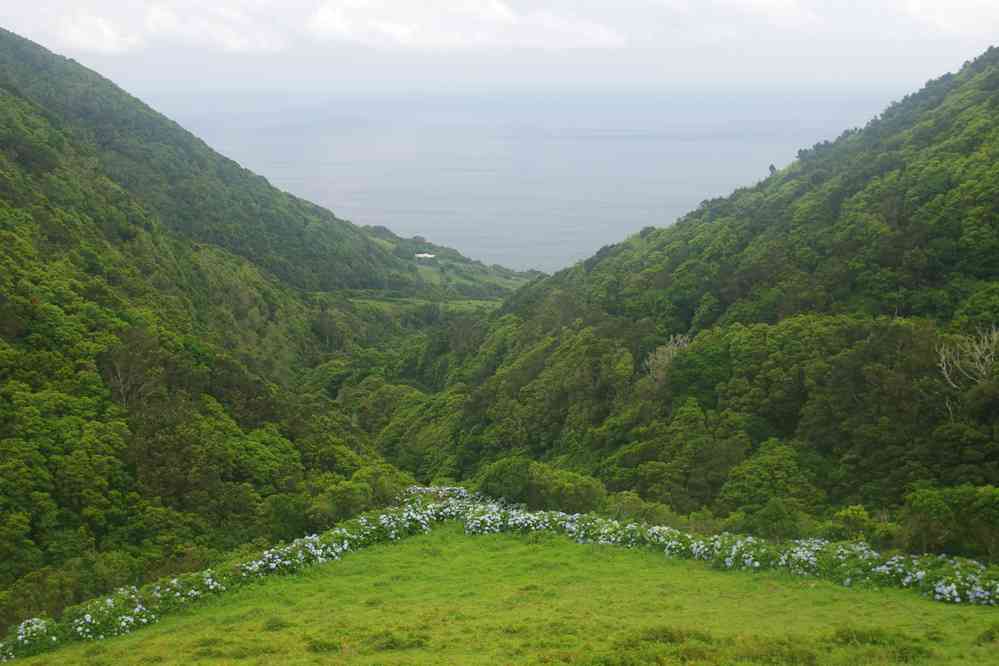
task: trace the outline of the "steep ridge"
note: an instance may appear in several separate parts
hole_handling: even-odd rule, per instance
[[[170,233],[142,203],[104,174],[94,146],[54,124],[39,106],[8,89],[0,90],[0,529],[0,624],[30,612],[49,611],[157,571],[186,570],[219,551],[258,537],[275,538],[274,530],[305,529],[277,516],[299,505],[360,474],[349,488],[363,507],[374,490],[359,483],[365,474],[391,481],[395,476],[325,394],[296,386],[301,371],[332,353],[376,342],[392,326],[333,294],[304,298],[252,263],[212,245],[199,245]]]
[[[928,317],[943,323],[957,318],[970,325],[992,325],[999,314],[975,309],[999,271],[999,236],[995,224],[999,169],[996,158],[996,110],[999,103],[999,49],[992,49],[953,75],[944,76],[892,106],[864,128],[845,132],[839,139],[800,152],[794,164],[753,187],[741,189],[729,197],[708,201],[668,229],[649,229],[561,274],[542,289],[570,288],[603,311],[636,320],[650,318],[661,334],[695,332],[715,324],[773,322],[801,312]]]
[[[440,377],[441,393],[424,397],[373,378],[340,394],[345,405],[363,414],[390,395],[394,411],[361,423],[391,461],[424,478],[478,478],[493,493],[543,506],[575,495],[584,507],[599,505],[606,486],[612,507],[720,528],[748,529],[775,536],[860,531],[891,545],[998,557],[999,409],[999,285],[999,49],[993,49],[890,107],[866,126],[801,152],[793,164],[753,186],[708,202],[666,229],[652,227],[512,296],[488,325],[459,347],[432,355],[423,367]],[[565,469],[595,476],[603,485],[567,473]]]
[[[322,208],[273,187],[266,180],[212,150],[203,141],[91,70],[0,28],[0,83],[37,104],[52,123],[92,145],[104,173],[128,192],[169,229],[197,241],[214,244],[251,261],[291,286],[307,290],[366,289],[412,294],[440,291],[435,281],[426,281],[412,255],[393,254],[367,232]],[[492,288],[489,296],[503,295],[531,276],[496,268],[509,279],[502,288]],[[459,292],[473,297],[475,288]]]
[[[413,264],[396,258],[371,241],[359,228],[340,220],[327,211],[274,188],[267,181],[218,154],[188,132],[94,72],[11,33],[0,30],[0,80],[43,109],[46,116],[63,129],[93,145],[103,172],[137,199],[167,227],[197,241],[215,244],[257,263],[291,285],[310,290],[348,287],[414,289],[421,283]]]
[[[59,608],[114,587],[201,566],[222,552],[251,541],[294,537],[390,499],[409,478],[385,463],[335,400],[339,384],[355,373],[381,371],[398,342],[420,333],[423,319],[444,321],[486,308],[531,276],[479,265],[459,283],[425,277],[429,270],[360,228],[272,187],[91,71],[8,32],[0,31],[0,624]],[[449,261],[473,263],[450,249]]]

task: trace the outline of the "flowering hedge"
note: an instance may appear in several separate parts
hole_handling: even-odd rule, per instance
[[[833,542],[823,539],[806,539],[774,544],[751,536],[724,534],[708,537],[692,535],[670,527],[625,523],[592,515],[568,514],[557,512],[529,512],[492,503],[476,503],[465,512],[465,531],[470,534],[547,531],[565,534],[577,542],[613,545],[631,548],[640,547],[661,548],[668,557],[706,561],[715,568],[725,569],[782,571],[793,575],[819,577],[848,586],[861,584],[870,586],[911,588],[932,599],[947,602],[999,606],[999,569],[972,560],[941,555],[902,556],[885,557],[863,542]]]
[[[467,534],[548,532],[565,535],[577,542],[661,550],[669,557],[704,561],[719,569],[783,571],[793,575],[819,577],[843,584],[910,588],[938,601],[999,606],[999,570],[971,560],[941,556],[883,556],[864,543],[808,539],[776,544],[749,536],[726,534],[709,537],[695,536],[670,527],[625,523],[589,514],[570,514],[554,511],[529,512],[473,495],[463,488],[411,487],[397,507],[360,517],[319,535],[312,535],[266,550],[257,557],[217,569],[180,576],[143,587],[122,588],[111,595],[67,609],[59,620],[31,618],[18,625],[0,645],[0,663],[39,653],[76,640],[101,640],[131,632],[193,602],[253,583],[267,576],[296,573],[307,567],[337,560],[350,551],[424,532],[443,521],[461,520]]]

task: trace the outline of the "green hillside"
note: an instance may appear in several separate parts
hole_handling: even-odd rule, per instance
[[[393,500],[412,481],[459,481],[532,508],[601,513],[707,535],[729,530],[773,538],[864,539],[885,554],[928,551],[999,561],[999,77],[997,48],[894,105],[865,127],[800,153],[798,161],[758,184],[705,204],[669,228],[651,228],[551,277],[483,265],[428,241],[352,224],[270,186],[95,73],[0,30],[0,629],[36,615],[73,620],[74,605],[120,588],[201,570],[328,527]],[[145,660],[268,658],[271,647],[287,659],[456,660],[566,659],[592,663],[642,663],[654,658],[773,663],[891,663],[910,658],[966,664],[992,649],[983,611],[949,608],[891,592],[802,586],[768,573],[738,581],[635,552],[607,555],[552,537],[460,539],[453,530],[329,565],[357,568],[356,590],[397,588],[418,613],[401,620],[383,595],[339,600],[341,578],[304,577],[326,593],[301,594],[303,624],[293,629],[262,586],[217,601],[232,623],[201,626],[184,614],[116,645],[70,648],[65,659],[120,661],[130,640]],[[609,631],[596,614],[565,620],[566,607],[605,608],[616,603],[624,623]],[[768,593],[785,600],[787,631],[763,622]],[[937,595],[978,589],[956,563]],[[449,585],[476,580],[492,597],[457,599]],[[223,625],[235,632],[275,631],[275,641],[225,639]],[[454,637],[474,631],[486,647],[471,654]],[[661,565],[665,593],[642,607]],[[169,630],[192,636],[177,652],[165,648]],[[855,608],[893,607],[859,626]],[[391,562],[419,577],[383,580]],[[551,590],[536,579],[547,568],[565,584]],[[321,608],[335,610],[329,629],[310,618]],[[615,603],[602,579],[619,581],[623,601]],[[899,559],[947,569],[952,559]],[[243,615],[261,603],[268,617]],[[699,599],[686,579],[701,580]],[[523,611],[538,623],[513,621]]]
[[[414,264],[392,256],[356,227],[311,204],[275,189],[263,179],[211,150],[206,144],[102,77],[70,60],[54,55],[35,44],[3,30],[0,34],[0,78],[7,89],[37,104],[40,112],[66,134],[87,143],[101,170],[167,228],[195,241],[213,244],[254,262],[290,285],[310,290],[352,287],[416,289],[421,282]],[[127,223],[123,223],[119,233],[128,234]]]
[[[368,226],[363,228],[377,242],[397,257],[412,260],[416,257],[419,275],[429,283],[437,285],[451,293],[463,295],[473,298],[500,298],[508,295],[529,281],[544,276],[540,271],[519,272],[496,265],[487,266],[481,262],[467,258],[454,249],[432,243],[420,236],[407,239],[401,238],[383,226]]]
[[[454,287],[427,278],[415,258],[396,255],[362,229],[274,188],[91,71],[8,32],[0,31],[0,626],[64,606],[120,585],[197,567],[242,542],[292,537],[389,500],[409,478],[384,463],[365,434],[335,402],[339,385],[356,374],[394,371],[391,350],[432,322],[459,320],[496,307],[500,297],[532,276],[484,266]]]
[[[800,153],[797,161],[758,184],[704,204],[669,228],[651,228],[549,278],[536,281],[510,297],[488,325],[470,333],[461,347],[427,347],[418,372],[441,391],[422,397],[373,379],[340,398],[354,411],[395,395],[393,412],[362,424],[388,459],[421,478],[490,479],[490,491],[540,506],[550,501],[540,489],[578,483],[530,460],[594,477],[612,494],[610,505],[687,524],[755,530],[770,535],[829,534],[845,529],[837,513],[852,505],[866,536],[900,547],[999,557],[999,332],[999,90],[999,49],[993,48],[955,73],[932,81],[864,126]],[[599,488],[590,507],[602,502]]]

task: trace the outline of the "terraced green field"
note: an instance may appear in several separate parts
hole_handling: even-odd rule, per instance
[[[825,582],[772,574],[714,571],[697,562],[670,560],[655,552],[579,545],[559,536],[463,536],[460,526],[450,524],[396,544],[379,545],[294,576],[275,578],[204,603],[129,636],[98,643],[79,644],[18,663],[33,664],[467,664],[567,663],[572,664],[895,664],[999,664],[999,609],[955,606],[928,601],[903,590],[855,590]]]

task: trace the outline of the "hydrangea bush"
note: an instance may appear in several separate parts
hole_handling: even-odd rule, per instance
[[[400,500],[400,506],[358,517],[320,535],[311,535],[265,550],[255,558],[154,583],[141,588],[130,587],[66,610],[60,619],[31,618],[18,625],[0,645],[0,663],[41,652],[71,641],[96,640],[127,634],[197,600],[243,586],[269,576],[292,574],[312,566],[337,560],[350,552],[373,544],[389,542],[431,530],[436,523],[460,520],[467,535],[545,532],[565,535],[579,543],[662,550],[667,557],[700,560],[722,570],[778,571],[797,576],[819,577],[847,585],[911,588],[932,599],[945,602],[998,606],[999,602],[999,570],[971,560],[941,556],[883,556],[863,542],[832,542],[822,539],[805,539],[782,543],[726,533],[710,537],[696,536],[670,527],[621,522],[589,514],[571,514],[555,511],[532,512],[472,494],[462,487],[413,487]]]

